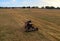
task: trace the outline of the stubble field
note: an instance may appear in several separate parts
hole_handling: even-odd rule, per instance
[[[49,9],[51,10],[47,9],[0,9],[0,41],[60,41],[60,10],[56,9],[51,9],[53,10]],[[25,28],[24,30],[24,24],[27,19],[33,20],[32,21],[32,22],[34,25],[34,27],[38,27],[40,29],[38,31],[32,32],[27,32],[29,33],[24,32]]]

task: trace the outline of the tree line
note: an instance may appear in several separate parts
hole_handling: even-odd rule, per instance
[[[48,6],[44,6],[46,7],[40,7],[43,9],[60,9],[60,7]]]
[[[24,7],[0,7],[0,9],[3,8],[8,9],[8,8],[12,9],[17,8],[40,8],[37,6],[32,6],[34,7],[26,6],[28,7],[22,6]]]
[[[20,8],[39,8],[38,6],[32,6],[34,7],[26,6],[28,7],[22,6],[24,7],[0,7],[0,9],[3,8],[8,8],[6,9],[10,8],[8,9]],[[48,6],[43,7],[45,6],[41,7],[40,8],[43,9],[60,9],[60,7]]]

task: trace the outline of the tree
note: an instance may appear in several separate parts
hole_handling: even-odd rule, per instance
[[[0,7],[0,9],[2,8],[4,7]]]
[[[32,8],[29,6],[27,7],[25,8]]]
[[[47,6],[44,8],[49,9],[55,9],[55,7],[51,6]]]
[[[41,7],[41,9],[44,9],[44,7]]]
[[[55,8],[58,9],[60,9],[60,7]]]
[[[50,9],[55,9],[55,7],[51,6]]]
[[[22,8],[26,8],[24,5]]]
[[[40,8],[38,6],[34,6],[31,8]]]

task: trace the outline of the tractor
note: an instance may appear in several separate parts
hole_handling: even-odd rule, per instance
[[[38,31],[38,28],[33,26],[32,21],[30,20],[26,22],[25,23],[25,32],[27,32]]]

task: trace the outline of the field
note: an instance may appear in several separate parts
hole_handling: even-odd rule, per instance
[[[51,10],[47,9],[0,9],[0,41],[60,41],[60,10],[56,9],[51,9],[53,10],[49,9]],[[29,33],[24,32],[25,28],[24,30],[24,24],[26,20],[27,19],[29,19],[33,21],[31,22],[35,25],[34,26],[39,28],[39,30],[34,32],[27,32]]]

